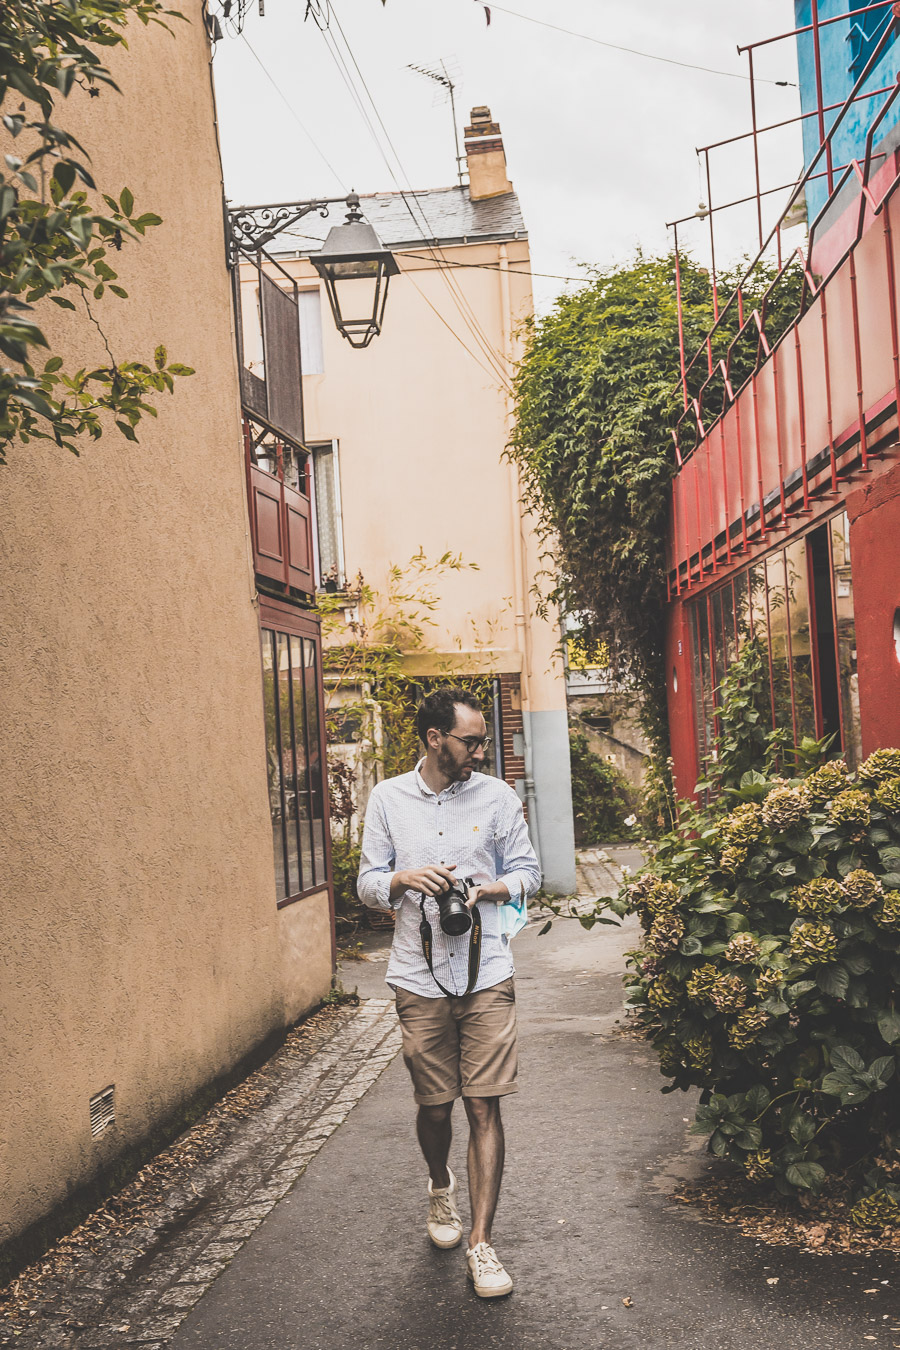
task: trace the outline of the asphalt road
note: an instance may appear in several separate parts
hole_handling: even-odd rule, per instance
[[[567,919],[540,938],[534,926],[516,939],[520,1028],[520,1092],[503,1103],[509,1159],[494,1234],[496,1247],[517,1283],[509,1299],[479,1302],[465,1278],[463,1249],[443,1253],[430,1246],[424,1229],[426,1174],[415,1145],[411,1093],[400,1057],[386,1070],[190,1314],[170,1344],[178,1350],[478,1350],[757,1350],[842,1350],[900,1346],[897,1292],[900,1270],[894,1258],[803,1255],[759,1244],[727,1226],[700,1222],[667,1194],[674,1180],[699,1174],[705,1164],[696,1142],[686,1134],[692,1103],[680,1094],[660,1096],[660,1076],[647,1049],[620,1029],[622,952],[635,943],[634,929],[584,929]],[[348,964],[344,983],[383,997],[383,961]],[[465,1121],[458,1108],[451,1163],[464,1179]]]

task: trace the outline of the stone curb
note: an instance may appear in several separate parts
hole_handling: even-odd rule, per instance
[[[175,1187],[162,1212],[153,1211],[129,1235],[100,1238],[91,1252],[79,1256],[65,1278],[54,1277],[42,1288],[35,1320],[19,1332],[0,1331],[0,1343],[31,1350],[95,1350],[136,1345],[146,1350],[163,1350],[196,1303],[273,1208],[302,1175],[310,1161],[397,1054],[401,1038],[392,999],[368,999],[301,1064],[279,1052],[258,1072],[275,1078],[275,1087],[262,1107],[239,1124],[223,1149],[194,1169],[188,1187]]]

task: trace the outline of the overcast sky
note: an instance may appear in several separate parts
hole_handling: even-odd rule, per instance
[[[630,5],[599,0],[508,0],[486,26],[482,4],[465,0],[316,0],[319,21],[331,20],[328,35],[303,16],[307,0],[265,0],[265,14],[250,0],[241,37],[233,21],[225,22],[214,65],[227,193],[235,204],[283,201],[310,196],[448,185],[456,180],[450,107],[438,85],[406,68],[410,63],[435,68],[442,59],[457,83],[457,120],[462,128],[473,105],[488,104],[502,129],[509,170],[528,224],[534,272],[573,275],[579,263],[605,265],[630,258],[637,247],[660,252],[667,246],[666,221],[692,213],[707,197],[694,147],[749,130],[750,101],[745,61],[735,47],[787,30],[794,24],[791,0],[634,0]],[[773,83],[797,78],[793,42],[784,42],[758,53],[759,97],[761,122],[780,121],[798,112],[798,90]],[[775,187],[796,177],[802,165],[799,132],[793,128],[769,137],[762,150],[765,185]],[[748,144],[713,159],[713,200],[723,202],[752,190],[752,161]],[[755,218],[742,208],[720,216],[716,247],[731,257],[755,246]],[[621,52],[504,13],[508,9],[597,39],[731,74],[711,74]],[[704,225],[692,222],[682,234],[702,258],[708,246]],[[546,307],[565,283],[535,279],[540,307]],[[381,143],[381,151],[356,104],[361,97]],[[349,70],[349,90],[331,45],[336,43]],[[386,132],[367,103],[363,77]]]

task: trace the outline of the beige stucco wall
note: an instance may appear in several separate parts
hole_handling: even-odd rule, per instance
[[[322,304],[324,374],[303,377],[307,440],[338,440],[346,570],[351,581],[359,570],[376,590],[385,594],[390,564],[404,566],[421,547],[432,561],[448,551],[463,556],[464,568],[443,573],[432,582],[442,601],[426,643],[439,660],[453,658],[465,669],[519,671],[527,661],[531,669],[530,698],[534,710],[565,708],[564,672],[555,651],[559,638],[556,625],[537,616],[529,589],[539,569],[537,542],[520,506],[515,471],[501,455],[509,435],[510,401],[499,377],[463,319],[442,272],[427,259],[410,255],[428,252],[424,247],[397,255],[402,274],[391,280],[383,333],[364,351],[353,350],[335,328],[323,293]],[[527,240],[443,247],[440,255],[456,267],[451,275],[473,311],[502,370],[508,373],[519,350],[521,325],[533,309]],[[280,259],[303,287],[318,285],[316,274],[306,260]],[[421,657],[413,664],[421,671],[430,661]]]
[[[115,259],[130,301],[102,300],[94,306],[116,354],[149,358],[157,342],[198,372],[158,401],[159,421],[144,420],[136,447],[111,433],[76,457],[39,443],[13,449],[2,477],[5,524],[0,550],[0,672],[6,757],[0,779],[0,918],[3,1123],[0,1129],[0,1243],[25,1230],[278,1028],[323,997],[332,976],[326,897],[318,896],[277,911],[266,783],[258,625],[246,523],[239,412],[207,45],[195,0],[172,36],[136,25],[129,53],[115,52],[110,61],[125,97],[109,93],[72,109],[68,122],[91,150],[95,175],[103,187],[133,189],[138,210],[157,210],[166,223]],[[82,315],[68,319],[53,310],[40,316],[74,367],[103,359],[98,336]],[[89,1131],[88,1098],[111,1083],[116,1087],[116,1124],[95,1141]]]

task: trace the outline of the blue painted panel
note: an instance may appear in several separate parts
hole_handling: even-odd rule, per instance
[[[891,5],[883,5],[820,29],[820,56],[824,105],[841,104],[849,94],[886,28],[894,23]],[[833,162],[836,169],[864,156],[866,137],[873,121],[890,95],[884,94],[856,102],[843,119],[833,141]],[[802,113],[811,113],[817,109],[815,46],[812,32],[797,37],[799,77]],[[862,92],[892,85],[897,73],[897,31],[866,81]],[[811,116],[803,122],[804,163],[809,167],[820,146],[818,116]],[[827,179],[822,177],[809,184],[806,192],[810,224],[822,208],[829,194]],[[865,0],[818,0],[819,19],[829,19],[861,8]],[[881,124],[875,140],[880,141],[900,120],[900,103],[899,99]],[[795,0],[795,23],[799,28],[811,23],[811,0]],[[837,116],[837,110],[825,114],[825,129],[829,131]],[[824,153],[816,164],[815,173],[826,172]]]

